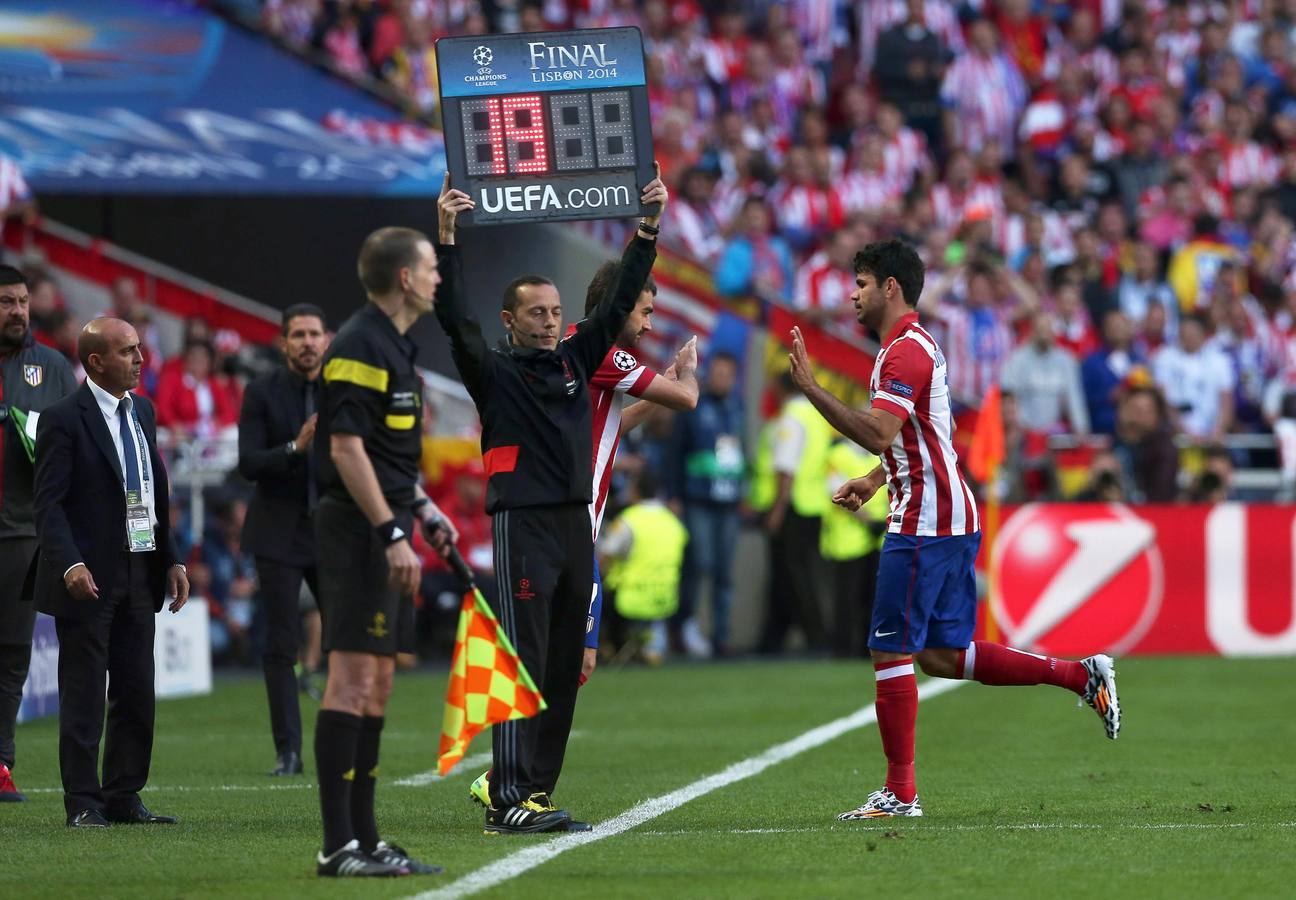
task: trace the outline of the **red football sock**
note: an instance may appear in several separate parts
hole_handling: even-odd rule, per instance
[[[899,660],[875,664],[877,721],[888,766],[885,786],[892,791],[901,802],[910,803],[916,797],[915,766],[916,721],[918,702],[918,693],[912,657]]]
[[[1041,656],[991,642],[976,641],[958,655],[959,677],[997,686],[1046,684],[1065,688],[1082,696],[1089,676],[1083,666],[1077,661]]]

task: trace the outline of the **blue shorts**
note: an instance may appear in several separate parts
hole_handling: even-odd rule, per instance
[[[967,648],[975,631],[977,599],[975,564],[981,540],[980,532],[969,535],[934,537],[920,537],[890,533],[886,534],[880,558],[869,643],[871,649],[894,653],[912,653],[928,648]]]
[[[603,601],[603,589],[598,561],[596,555],[593,565],[593,581],[591,601],[586,625],[585,648],[590,649],[597,649],[599,645],[599,634]]]

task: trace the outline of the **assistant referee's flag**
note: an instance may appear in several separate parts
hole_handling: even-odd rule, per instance
[[[471,741],[477,734],[492,724],[536,715],[546,708],[546,703],[485,599],[473,582],[472,572],[453,547],[448,561],[467,586],[459,619],[439,747],[438,770],[443,776],[464,756]]]

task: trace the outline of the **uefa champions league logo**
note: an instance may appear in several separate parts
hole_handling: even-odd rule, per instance
[[[493,59],[493,53],[490,48],[483,46],[478,46],[473,52],[472,57],[474,61],[478,66],[483,67],[489,66]]]

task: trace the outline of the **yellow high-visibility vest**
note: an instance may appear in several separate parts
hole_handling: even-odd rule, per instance
[[[831,426],[805,397],[796,397],[788,400],[783,412],[799,423],[805,433],[800,458],[793,480],[791,495],[791,507],[798,515],[809,517],[821,517],[831,504],[830,494],[824,490],[827,480],[828,454],[833,433]]]
[[[856,514],[831,503],[823,518],[820,536],[820,552],[825,559],[836,561],[856,559],[867,555],[880,547],[882,539],[869,525],[873,522],[885,521],[889,511],[888,491],[885,484]],[[839,440],[832,445],[828,455],[828,488],[830,495],[847,480],[867,474],[880,463],[877,457],[847,440]]]
[[[657,621],[672,615],[678,607],[679,583],[685,548],[688,541],[688,530],[669,509],[656,500],[635,504],[623,511],[612,527],[625,527],[630,530],[633,540],[628,556],[609,565],[604,579],[605,587],[615,591],[616,610],[625,618],[642,621]]]

